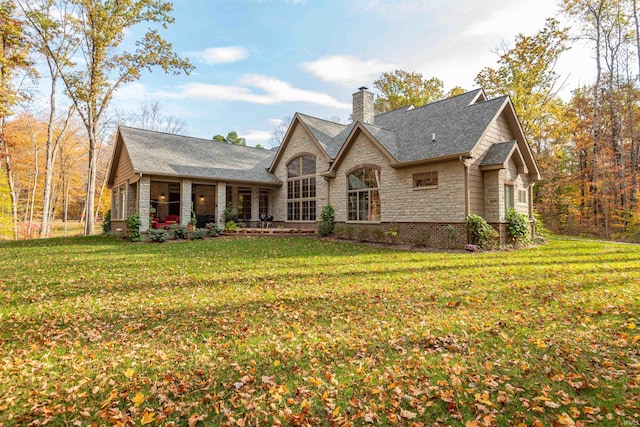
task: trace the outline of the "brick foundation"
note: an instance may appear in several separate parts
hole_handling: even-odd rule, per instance
[[[466,223],[444,223],[436,222],[432,223],[414,222],[403,222],[401,223],[361,224],[353,223],[336,223],[338,234],[350,234],[354,240],[377,241],[381,241],[397,243],[417,244],[422,240],[426,240],[426,246],[434,248],[462,249],[467,242]],[[392,236],[389,232],[394,229],[397,229],[397,236]],[[349,235],[338,235],[337,237],[349,238]]]

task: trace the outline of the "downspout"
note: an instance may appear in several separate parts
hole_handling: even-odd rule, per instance
[[[533,188],[535,184],[535,181],[531,182],[530,181],[529,190],[529,216],[531,227],[530,225],[531,231],[531,235],[532,237],[536,237],[536,220],[533,214]]]
[[[459,161],[463,164],[464,170],[464,177],[465,199],[465,218],[470,215],[470,204],[469,181],[469,168],[467,164],[466,165],[466,160],[463,156],[459,156]]]

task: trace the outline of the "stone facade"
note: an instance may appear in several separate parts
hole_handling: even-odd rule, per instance
[[[352,119],[354,123],[361,122],[370,124],[374,124],[374,94],[362,87],[359,91],[353,94],[353,110]]]
[[[277,164],[274,174],[283,182],[282,186],[272,192],[272,214],[275,222],[281,222],[286,227],[294,226],[292,222],[290,225],[287,219],[287,164],[292,160],[303,154],[315,157],[316,161],[316,210],[318,219],[322,208],[329,203],[328,184],[321,174],[329,169],[330,165],[330,160],[321,147],[315,142],[310,134],[300,123],[296,123],[291,131],[291,135],[290,142],[281,147],[281,161]],[[315,224],[315,220],[308,223]]]

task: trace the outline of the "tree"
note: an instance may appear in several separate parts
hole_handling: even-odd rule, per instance
[[[31,42],[39,54],[45,58],[50,80],[49,107],[49,115],[46,140],[45,157],[45,178],[43,186],[43,198],[41,218],[40,237],[47,237],[50,231],[51,193],[56,157],[65,132],[74,112],[73,104],[68,108],[65,117],[59,122],[57,118],[56,108],[57,88],[60,77],[60,71],[56,64],[68,62],[77,47],[77,42],[66,34],[64,29],[70,25],[69,16],[65,13],[59,14],[59,21],[49,18],[66,5],[58,4],[53,0],[29,0],[29,2],[17,0],[29,24],[28,30]],[[62,129],[56,129],[59,124]]]
[[[273,130],[271,139],[270,141],[272,146],[280,146],[292,121],[292,116],[287,116],[280,121]]]
[[[561,87],[558,83],[560,77],[555,71],[555,66],[561,54],[568,49],[567,28],[559,28],[559,22],[552,18],[547,20],[544,28],[533,36],[517,35],[513,49],[501,48],[497,69],[486,67],[476,77],[475,82],[483,88],[489,96],[509,95],[519,116],[524,132],[532,141],[536,154],[538,154],[549,130],[549,126],[556,123],[554,111],[559,107],[560,100],[557,94]]]
[[[11,203],[14,239],[18,239],[17,216],[17,198],[14,186],[9,143],[5,134],[5,127],[6,119],[12,112],[12,108],[16,103],[21,94],[14,80],[18,72],[29,68],[27,57],[29,50],[29,46],[24,33],[24,23],[16,18],[16,8],[12,0],[1,0],[0,5],[0,158],[2,162]]]
[[[377,114],[393,110],[404,106],[413,105],[417,107],[443,99],[445,96],[443,90],[444,85],[442,81],[434,77],[425,80],[421,74],[416,72],[409,72],[402,70],[397,70],[392,73],[384,72],[381,74],[380,78],[374,81],[374,87],[381,93],[376,98],[374,107]]]
[[[86,206],[87,219],[84,234],[94,234],[94,216],[97,170],[97,147],[99,140],[100,124],[114,94],[121,86],[139,79],[143,71],[158,66],[164,71],[176,74],[183,72],[189,73],[193,68],[188,60],[180,58],[172,49],[172,45],[162,38],[157,29],[149,28],[142,37],[135,42],[135,51],[125,50],[122,46],[125,35],[140,24],[147,23],[165,28],[175,20],[170,16],[172,4],[161,0],[60,0],[61,7],[56,14],[49,14],[48,18],[62,23],[61,15],[70,24],[63,30],[77,43],[80,61],[73,64],[54,55],[52,47],[42,38],[40,47],[54,62],[64,84],[65,88],[87,131],[88,137],[88,160]]]
[[[156,101],[142,103],[137,112],[130,114],[123,119],[123,123],[144,129],[173,134],[184,134],[186,131],[186,123],[183,119],[170,115],[162,114],[162,107],[160,103]]]
[[[211,139],[218,142],[227,143],[237,145],[246,146],[246,139],[238,136],[236,131],[230,131],[226,137],[220,135],[216,135]]]

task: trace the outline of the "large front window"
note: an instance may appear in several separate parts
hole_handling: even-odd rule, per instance
[[[287,166],[287,220],[292,221],[315,221],[316,217],[316,162],[314,157],[304,155],[294,158]]]
[[[114,220],[121,220],[125,219],[126,213],[126,202],[127,200],[126,185],[121,185],[121,186],[114,188],[112,192],[112,209],[111,218]]]
[[[380,214],[381,210],[379,193],[380,183],[380,171],[372,168],[363,168],[354,171],[348,175],[348,221],[380,221]]]

